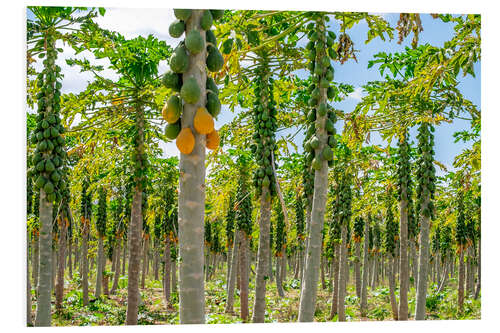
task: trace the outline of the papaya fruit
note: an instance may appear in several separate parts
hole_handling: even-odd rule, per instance
[[[165,105],[162,110],[162,115],[165,120],[170,124],[176,123],[179,118],[180,118],[182,110],[182,103],[179,97],[175,95],[174,95],[170,97]]]
[[[314,150],[318,148],[320,144],[320,143],[319,139],[315,136],[311,138],[310,143],[313,150],[314,148]]]
[[[213,117],[217,117],[221,110],[221,104],[218,97],[215,93],[209,91],[207,95],[207,101],[206,106],[208,111]]]
[[[173,72],[178,73],[183,73],[187,71],[189,64],[189,60],[188,55],[186,49],[184,45],[179,45],[176,49],[172,55],[169,62],[170,68]]]
[[[185,39],[185,45],[189,52],[193,54],[197,54],[204,50],[205,46],[205,42],[203,38],[198,30],[190,30]]]
[[[328,56],[333,60],[336,60],[338,55],[337,56],[337,52],[332,48],[329,48],[327,52],[328,52]]]
[[[52,182],[51,181],[47,181],[43,187],[44,190],[46,194],[49,194],[54,192],[54,186]]]
[[[213,23],[213,18],[212,14],[210,10],[205,10],[202,15],[200,22],[201,28],[206,31],[210,29]]]
[[[326,77],[322,77],[324,78],[321,78],[319,86],[321,87],[319,88],[327,89],[329,86],[329,82],[332,80],[328,80]]]
[[[333,152],[331,148],[332,147],[326,146],[323,149],[322,154],[322,158],[327,161],[329,161],[333,159]]]
[[[262,186],[264,187],[268,187],[270,184],[270,180],[268,176],[267,175],[263,178],[262,182]]]
[[[333,80],[334,76],[333,68],[329,68],[326,73],[325,76],[326,80],[329,82]]]
[[[231,38],[227,38],[222,44],[222,53],[226,55],[230,53],[232,49],[234,40]]]
[[[331,86],[329,86],[327,90],[327,98],[330,100],[334,98],[335,96],[335,91],[333,87]]]
[[[219,90],[213,78],[209,77],[207,77],[206,84],[206,88],[217,95],[219,94]]]
[[[332,135],[330,136],[329,136],[328,140],[328,144],[331,148],[335,148],[336,144],[336,141],[334,136]]]
[[[184,22],[180,20],[175,20],[177,21],[172,22],[169,27],[169,32],[170,36],[174,38],[178,38],[183,34],[185,30],[185,26]]]
[[[47,199],[49,202],[53,202],[56,201],[57,197],[56,193],[52,192],[54,193],[51,193],[47,194]]]
[[[327,119],[325,123],[325,129],[326,129],[328,133],[333,134],[335,131],[334,123],[329,119]]]
[[[48,160],[46,160],[45,164],[45,168],[44,168],[46,172],[50,172],[49,173],[54,171],[55,169],[55,167],[53,163],[49,158]]]
[[[321,102],[318,108],[318,112],[319,116],[321,116],[322,117],[326,115],[328,108],[326,103],[322,102],[322,104]]]
[[[210,46],[208,48],[208,55],[206,60],[207,68],[212,72],[217,72],[221,70],[224,64],[224,60],[221,53],[219,51],[216,47]]]
[[[320,161],[318,160],[320,159],[314,158],[311,164],[311,165],[313,169],[318,171],[322,169],[321,168],[322,166]]]
[[[193,121],[193,126],[196,131],[201,134],[207,134],[213,131],[214,129],[214,122],[213,118],[210,114],[205,107],[199,107],[196,112]]]
[[[187,21],[190,17],[192,13],[192,9],[174,9],[174,14],[176,18],[180,20]]]
[[[182,78],[180,74],[175,73],[171,70],[169,70],[163,75],[162,79],[162,83],[165,87],[173,90],[177,92],[179,92],[182,86]]]
[[[43,172],[45,169],[45,162],[43,159],[39,161],[36,164],[35,169],[39,172]]]
[[[171,140],[176,139],[181,130],[181,125],[179,120],[178,122],[170,124],[167,124],[165,128],[165,136],[169,139]]]
[[[190,104],[195,104],[199,100],[201,93],[201,91],[195,78],[194,77],[190,77],[184,82],[180,92],[180,95],[184,101]]]
[[[58,183],[60,181],[61,177],[60,173],[56,170],[55,171],[51,173],[50,177],[51,179],[54,183]]]
[[[188,155],[193,151],[195,143],[195,138],[190,128],[186,127],[181,130],[177,137],[176,141],[176,145],[180,152],[184,154]]]
[[[216,46],[216,38],[214,32],[211,30],[207,30],[206,33],[206,40],[207,44],[212,44],[212,46]]]
[[[211,150],[216,150],[220,143],[220,137],[218,131],[214,129],[213,131],[207,134],[206,139],[206,147]]]
[[[51,129],[50,127],[46,129],[43,132],[43,138],[47,139],[50,138],[51,134]]]
[[[59,132],[58,129],[54,128],[56,127],[51,127],[50,132],[50,136],[53,138],[57,138],[59,136]]]
[[[214,20],[218,20],[223,17],[224,13],[224,10],[222,9],[211,9],[210,11],[212,15],[213,19]]]

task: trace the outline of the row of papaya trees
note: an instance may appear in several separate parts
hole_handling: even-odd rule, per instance
[[[116,294],[126,276],[126,325],[136,325],[147,279],[161,280],[166,309],[172,311],[178,298],[179,323],[205,323],[205,283],[221,274],[225,275],[225,312],[234,313],[234,299],[238,296],[242,321],[265,322],[267,286],[275,282],[280,298],[285,296],[284,282],[290,274],[301,286],[296,321],[314,321],[319,287],[332,289],[330,319],[346,320],[347,285],[353,280],[362,317],[368,312],[368,291],[388,281],[394,320],[426,319],[426,296],[433,283],[442,291],[458,275],[457,307],[463,312],[465,296],[480,297],[480,110],[457,89],[460,75],[474,75],[474,65],[480,61],[480,15],[435,15],[434,19],[454,24],[455,33],[443,46],[419,45],[419,34],[423,29],[420,14],[402,14],[395,28],[380,16],[368,13],[174,9],[175,20],[167,32],[180,42],[173,46],[151,35],[130,39],[99,26],[96,19],[107,14],[103,8],[29,7],[27,32],[28,106],[33,110],[27,113],[27,188],[28,245],[27,324],[50,327],[52,318],[51,298],[54,293],[56,312],[64,307],[65,279],[77,278],[84,306],[96,299]],[[383,80],[370,82],[363,87],[367,94],[350,113],[335,108],[354,88],[333,78],[345,62],[356,59],[356,50],[348,30],[358,23],[368,24],[367,41],[393,39],[395,29],[401,44],[412,34],[411,46],[400,53],[377,53],[367,68],[378,66]],[[452,172],[435,160],[435,128],[444,122],[452,123],[456,118],[469,121],[471,130],[455,133],[455,139],[471,146],[455,158]],[[92,79],[81,93],[69,91],[63,86],[62,63],[89,74]],[[180,157],[165,158],[159,143],[175,141]],[[215,129],[223,105],[235,114],[232,120]],[[370,143],[372,133],[378,133],[388,145],[384,147]],[[410,314],[408,294],[415,287],[415,312]],[[76,57],[61,59],[65,47],[71,47]],[[295,146],[297,132],[305,134],[301,148]],[[160,62],[168,61],[169,71],[159,74]],[[113,78],[106,76],[105,69],[113,70]],[[416,128],[416,143],[409,139]],[[31,302],[36,301],[34,321]],[[254,304],[248,304],[252,291]]]

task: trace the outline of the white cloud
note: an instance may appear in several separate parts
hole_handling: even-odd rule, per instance
[[[176,19],[172,9],[160,8],[155,9],[153,8],[142,9],[130,8],[107,8],[105,15],[96,19],[96,22],[103,28],[114,31],[119,31],[124,37],[128,39],[137,37],[141,35],[146,36],[152,34],[159,39],[165,41],[170,45],[174,47],[178,44],[179,40],[171,37],[168,33],[169,25]]]
[[[358,101],[361,101],[362,98],[367,95],[363,92],[363,88],[361,87],[356,87],[353,92],[349,93],[347,97]]]

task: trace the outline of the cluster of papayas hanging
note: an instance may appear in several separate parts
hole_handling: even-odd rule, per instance
[[[416,177],[419,181],[416,191],[418,200],[417,205],[417,211],[427,217],[433,218],[434,211],[433,200],[436,187],[435,182],[436,182],[435,169],[433,162],[434,160],[434,133],[434,128],[430,123],[422,122],[417,133],[418,145],[417,152],[419,157],[417,161],[417,175]],[[426,207],[423,207],[426,196],[429,200]]]
[[[331,61],[336,59],[337,55],[333,47],[336,36],[332,31],[326,32],[325,23],[325,17],[322,15],[318,15],[316,23],[311,22],[308,26],[309,30],[308,35],[309,41],[306,46],[309,63],[308,68],[311,73],[312,82],[308,88],[310,109],[306,116],[308,126],[306,132],[304,143],[305,157],[305,163],[306,167],[303,175],[305,188],[305,197],[308,205],[313,192],[314,182],[314,174],[313,170],[320,170],[322,166],[321,160],[328,160],[328,167],[333,165],[333,149],[336,145],[335,135],[336,131],[334,125],[336,121],[336,113],[327,102],[335,97],[336,93],[336,89],[331,83],[334,77],[334,71]],[[319,152],[320,141],[316,135],[322,123],[316,120],[327,116],[324,122],[324,128],[328,134],[327,144]],[[324,97],[326,91],[326,100]]]
[[[263,65],[257,69],[257,73],[256,84],[254,90],[255,97],[253,113],[253,119],[255,131],[253,135],[254,142],[251,146],[251,151],[256,157],[256,162],[259,167],[254,174],[253,183],[257,190],[257,194],[260,195],[263,187],[269,187],[269,191],[272,197],[276,191],[271,152],[276,154],[277,148],[275,137],[275,132],[277,128],[277,122],[276,118],[277,112],[273,95],[273,84],[274,80],[270,77],[268,78],[267,66]],[[277,169],[276,161],[274,161],[274,169]]]
[[[40,90],[37,95],[37,123],[35,131],[30,139],[32,143],[37,145],[34,154],[31,156],[33,167],[28,170],[28,175],[36,180],[34,184],[37,189],[43,189],[49,202],[59,201],[62,196],[62,192],[66,186],[63,175],[63,167],[66,154],[64,147],[64,139],[61,135],[65,131],[60,121],[59,115],[61,95],[60,90],[62,86],[58,80],[61,76],[61,68],[55,64],[59,50],[55,49],[55,36],[48,34],[46,40],[46,48],[45,53],[41,53],[40,57],[46,57],[43,61],[44,68],[37,78],[37,85]]]
[[[200,26],[205,32],[205,39],[199,30],[193,29],[187,32],[186,25],[192,14],[192,9],[174,9],[174,14],[177,19],[169,26],[169,34],[176,39],[186,33],[185,39],[181,41],[174,51],[170,59],[170,69],[163,77],[163,85],[177,93],[169,97],[162,111],[162,116],[168,123],[165,129],[165,134],[168,139],[176,139],[176,145],[182,154],[189,154],[194,150],[195,138],[190,127],[182,127],[181,116],[184,104],[195,104],[199,101],[202,91],[200,84],[193,76],[183,79],[183,75],[189,68],[189,56],[198,54],[206,49],[207,53],[206,62],[207,69],[211,72],[217,72],[222,69],[224,62],[222,55],[218,49],[214,32],[210,29],[214,20],[220,19],[224,15],[224,10],[204,10],[200,20]],[[198,108],[194,116],[193,127],[199,134],[206,135],[206,147],[213,150],[219,146],[220,138],[214,127],[214,120],[220,112],[221,106],[218,96],[219,91],[215,81],[210,77],[206,78],[206,105]]]

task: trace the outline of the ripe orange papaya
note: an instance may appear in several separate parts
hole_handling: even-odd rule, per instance
[[[183,128],[177,137],[176,141],[176,145],[180,152],[187,155],[191,153],[193,151],[195,143],[195,139],[193,134],[190,128]]]
[[[193,122],[194,128],[198,133],[202,134],[206,134],[210,133],[215,130],[214,129],[214,122],[213,118],[210,114],[205,107],[199,107],[196,112]]]

